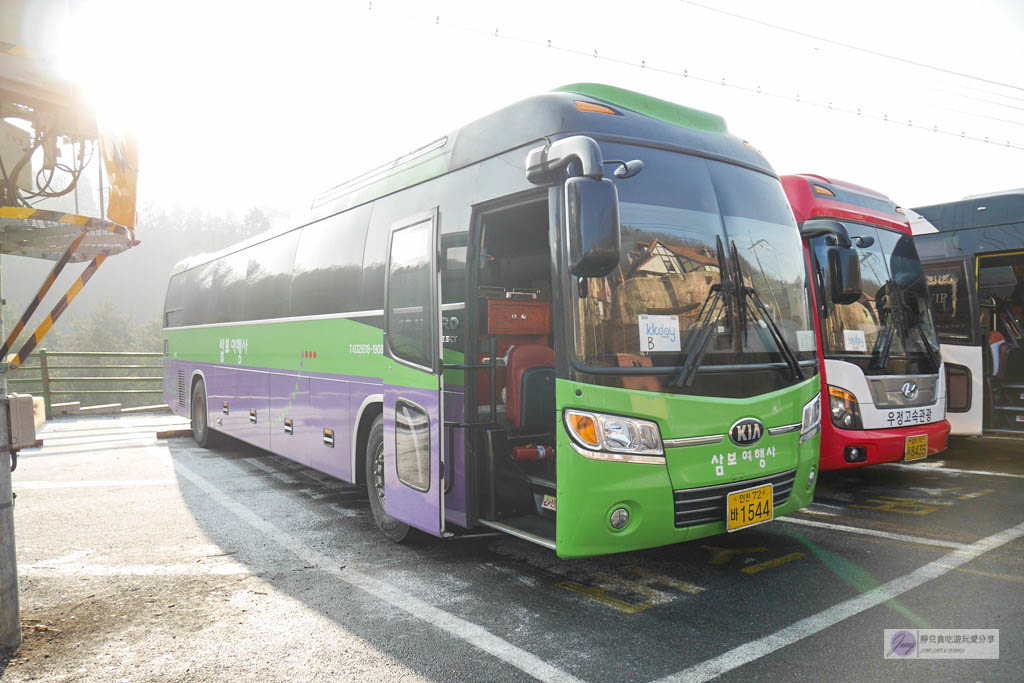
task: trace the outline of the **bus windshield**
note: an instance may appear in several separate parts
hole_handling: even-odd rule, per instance
[[[801,361],[815,359],[813,322],[810,318],[803,253],[795,222],[778,179],[738,166],[662,150],[606,145],[605,158],[643,159],[646,170],[634,178],[616,181],[619,193],[622,253],[618,267],[605,278],[590,278],[582,283],[575,301],[575,346],[578,359],[586,365],[613,368],[675,368],[684,364],[698,329],[708,327],[711,333],[700,367],[779,364],[785,373],[785,355],[769,329],[773,322],[785,343]],[[648,374],[643,380],[626,386],[662,391],[686,391],[686,387],[671,387],[672,373]],[[739,283],[763,304],[772,321],[765,320],[739,288]]]
[[[925,277],[911,236],[891,230],[854,223],[844,223],[851,237],[871,238],[853,241],[859,256],[862,282],[862,297],[852,304],[835,304],[829,300],[827,291],[821,292],[825,299],[821,330],[824,356],[858,363],[867,374],[936,373],[939,346],[930,309]],[[827,236],[810,241],[817,270],[826,262]]]

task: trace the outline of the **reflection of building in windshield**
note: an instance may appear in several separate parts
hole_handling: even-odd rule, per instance
[[[603,328],[605,334],[613,336],[604,340],[605,349],[618,351],[617,365],[628,367],[650,366],[650,359],[641,356],[636,328],[639,314],[678,316],[680,330],[684,333],[693,324],[713,285],[720,281],[719,267],[714,251],[706,245],[685,246],[652,236],[635,242],[623,241],[624,257],[618,268],[606,278],[590,278],[587,283],[585,308],[587,319],[608,321],[609,325]]]
[[[699,249],[686,247],[668,245],[659,240],[655,240],[649,243],[637,242],[636,248],[628,254],[629,263],[634,264],[631,273],[653,274],[686,273],[696,271],[718,271],[717,259],[706,244]]]
[[[621,312],[621,322],[625,325],[636,325],[638,313],[655,314],[678,314],[681,329],[685,330],[693,323],[712,285],[720,281],[719,268],[715,254],[708,246],[692,247],[671,244],[659,239],[648,241],[637,241],[626,255],[626,272],[622,273],[624,286],[616,288],[617,306]]]

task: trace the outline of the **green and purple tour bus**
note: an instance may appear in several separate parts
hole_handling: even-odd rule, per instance
[[[718,116],[613,87],[579,83],[512,104],[392,162],[318,194],[307,221],[177,265],[170,279],[164,309],[165,399],[176,413],[188,417],[200,446],[227,435],[366,488],[377,524],[388,538],[401,542],[412,527],[441,538],[475,529],[502,531],[573,557],[642,549],[742,529],[797,510],[812,501],[818,463],[821,409],[814,329],[801,238],[778,177],[758,150],[731,134]]]

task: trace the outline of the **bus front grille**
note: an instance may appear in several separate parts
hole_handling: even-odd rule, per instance
[[[773,484],[773,506],[777,507],[787,502],[792,489],[796,473],[794,469],[788,471],[762,477],[713,486],[680,490],[674,491],[675,527],[682,528],[713,522],[726,522],[726,501],[728,493],[769,483]]]

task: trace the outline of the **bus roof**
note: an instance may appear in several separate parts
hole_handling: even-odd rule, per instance
[[[527,98],[487,115],[390,162],[320,192],[313,198],[311,220],[331,215],[531,143],[539,144],[572,134],[582,134],[630,143],[653,143],[746,166],[773,175],[774,171],[760,152],[728,131],[725,120],[719,116],[613,86],[589,83],[580,83],[560,87],[551,92]],[[196,255],[178,263],[172,273],[177,273],[297,227],[292,225],[262,234],[213,254]]]
[[[798,223],[815,218],[831,218],[864,222],[910,234],[910,227],[902,209],[885,195],[865,187],[836,179],[814,174],[782,175],[782,183]]]
[[[915,234],[923,234],[989,227],[1024,221],[1024,189],[1015,189],[995,193],[971,196],[957,201],[914,208],[913,212],[918,216],[913,216],[912,225]]]

